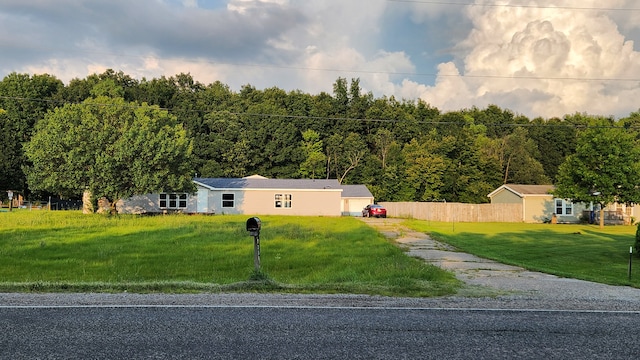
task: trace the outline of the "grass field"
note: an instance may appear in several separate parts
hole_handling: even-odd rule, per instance
[[[246,216],[191,216],[177,215],[156,217],[84,215],[79,212],[18,211],[0,213],[0,291],[98,291],[167,292],[230,291],[267,291],[290,292],[353,293],[411,296],[435,296],[455,293],[460,284],[451,274],[405,255],[401,250],[371,228],[355,218],[307,217],[262,217],[261,248],[262,272],[255,273],[253,261],[253,239],[245,230]]]
[[[632,279],[628,280],[629,250],[635,240],[636,226],[608,226],[600,230],[597,225],[565,225],[509,223],[442,223],[412,220],[408,220],[403,224],[417,231],[429,233],[435,238],[455,246],[460,250],[505,263],[561,276],[616,285],[628,285],[640,288],[640,259],[637,254],[633,254]]]

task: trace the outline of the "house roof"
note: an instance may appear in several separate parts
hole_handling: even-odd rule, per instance
[[[506,190],[511,192],[520,197],[535,196],[550,196],[552,191],[555,189],[555,185],[534,185],[512,184],[506,184],[501,186],[489,194],[488,193],[488,197],[492,197],[501,191]]]
[[[343,189],[342,196],[343,198],[347,197],[352,198],[373,198],[373,196],[369,190],[366,185],[341,185],[342,191]]]
[[[342,187],[337,180],[333,179],[272,179],[251,177],[249,178],[194,178],[195,183],[212,190],[229,189],[256,189],[311,190],[327,190],[342,191]]]

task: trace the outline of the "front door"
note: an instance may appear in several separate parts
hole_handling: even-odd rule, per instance
[[[208,203],[209,205],[208,197],[209,193],[208,189],[199,188],[198,190],[197,199],[197,212],[200,213],[207,213],[209,212],[209,208]]]

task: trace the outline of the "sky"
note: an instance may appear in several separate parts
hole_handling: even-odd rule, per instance
[[[358,79],[363,90],[376,96],[414,101],[420,99],[442,111],[452,111],[493,104],[528,117],[559,117],[577,112],[621,118],[640,109],[640,0],[414,0],[14,0],[0,0],[0,79],[11,73],[52,74],[67,84],[71,80],[113,68],[140,80],[188,73],[205,85],[219,80],[236,92],[247,83],[259,89],[274,87],[314,94],[324,91],[330,93],[337,78]]]

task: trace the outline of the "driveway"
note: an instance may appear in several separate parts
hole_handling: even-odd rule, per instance
[[[621,286],[614,286],[567,278],[531,271],[519,267],[507,265],[458,251],[453,247],[430,238],[427,234],[414,231],[402,226],[402,219],[386,218],[388,219],[362,218],[364,222],[370,225],[405,249],[409,256],[422,259],[426,262],[452,272],[466,284],[458,295],[469,297],[489,297],[505,300],[537,300],[554,301],[559,303],[566,302],[608,303],[612,301],[627,304],[636,310],[640,308],[640,289]]]

